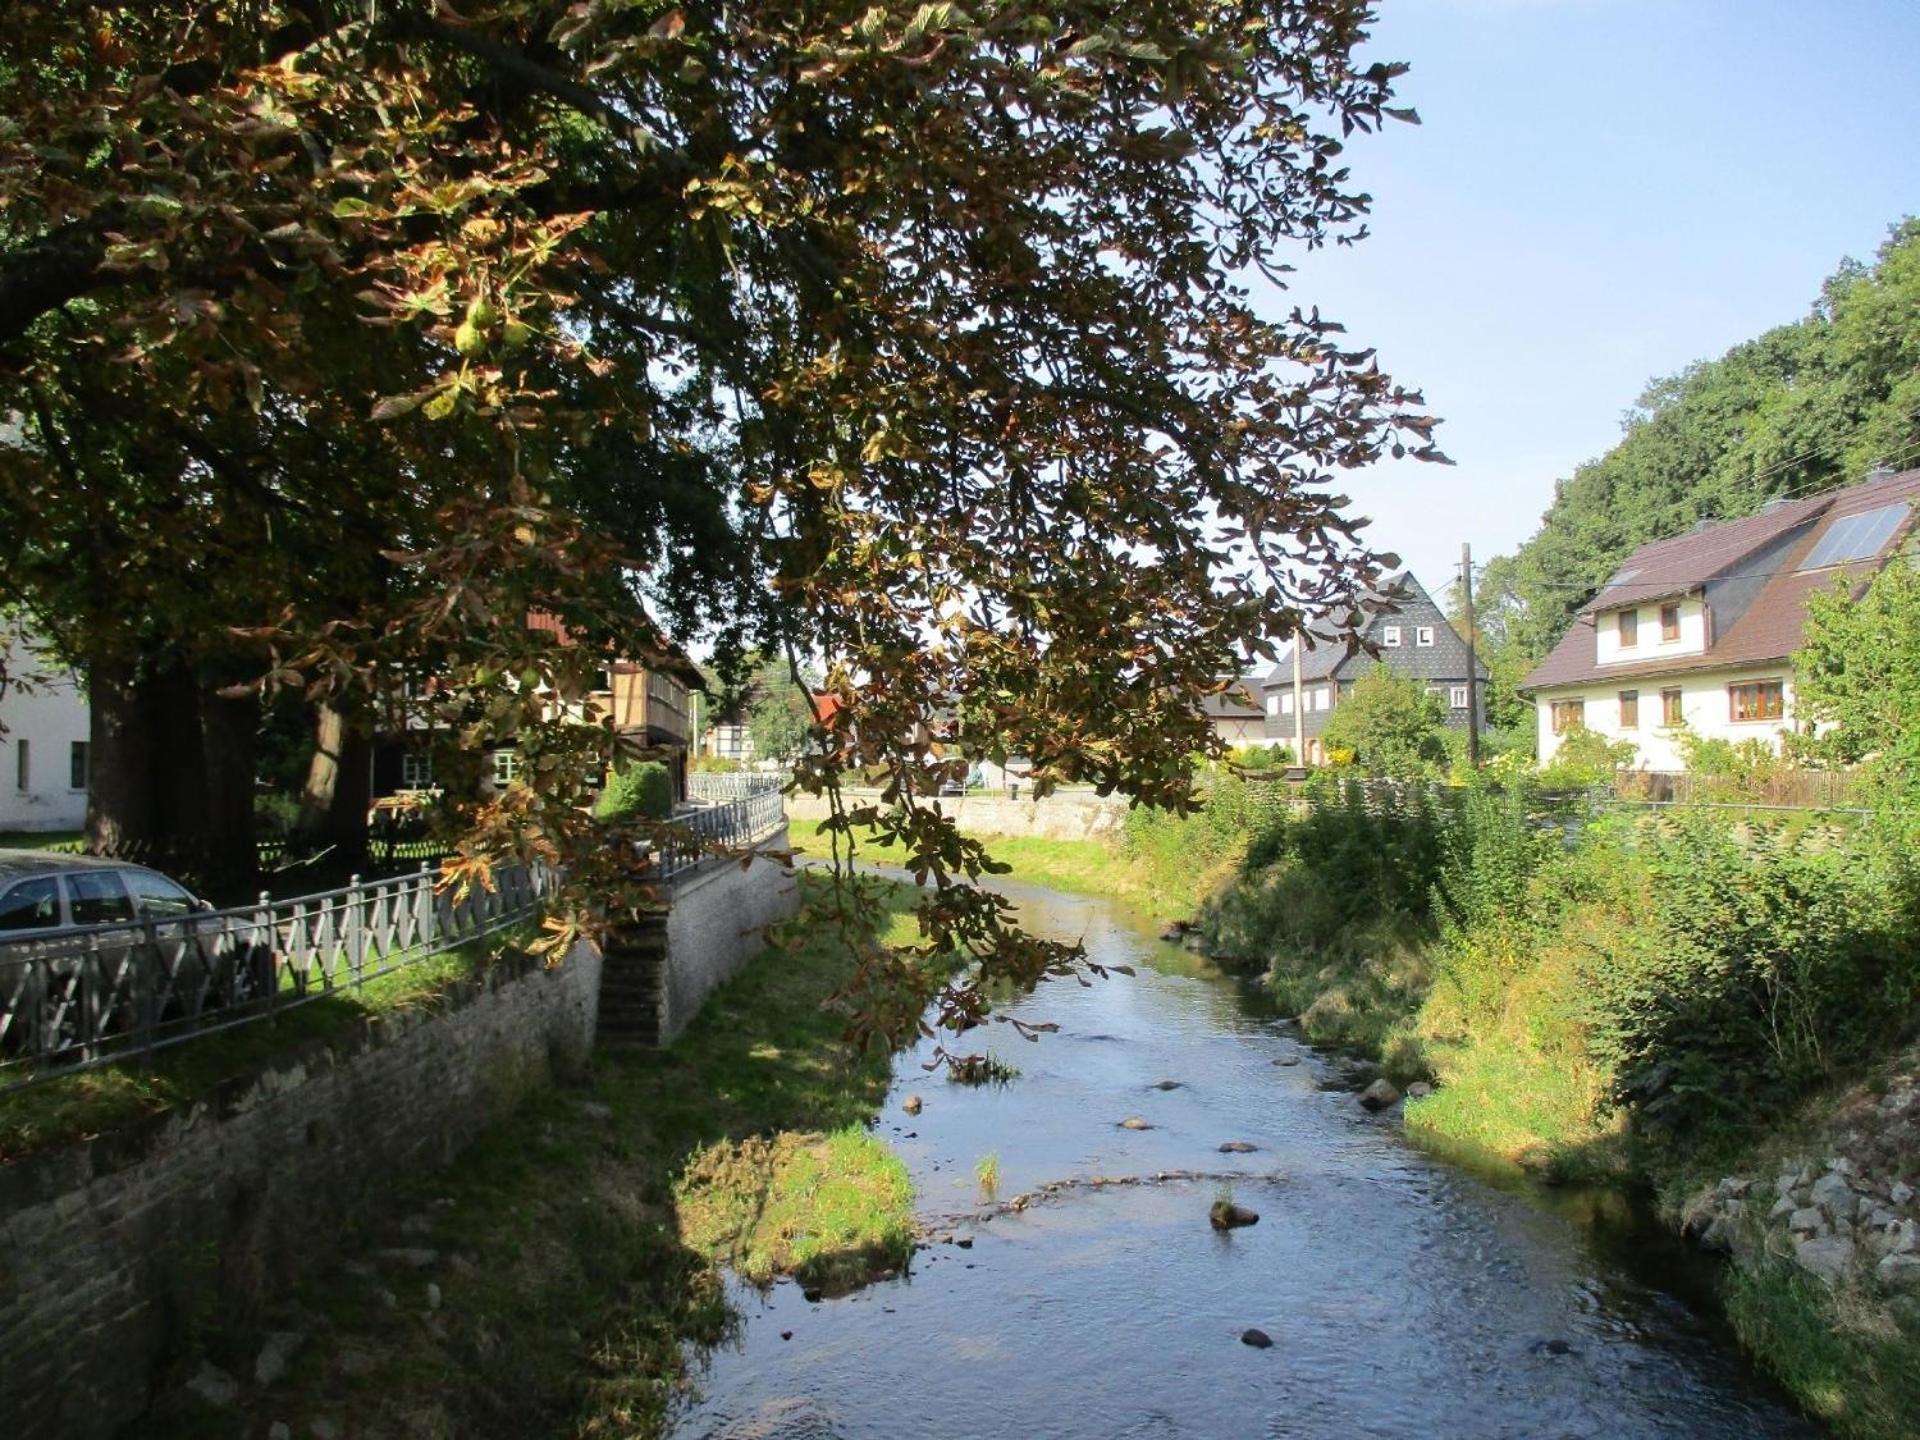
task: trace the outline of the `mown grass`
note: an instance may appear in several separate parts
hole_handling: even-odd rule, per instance
[[[410,1188],[392,1205],[392,1227],[361,1237],[360,1247],[428,1246],[443,1258],[425,1271],[381,1262],[370,1271],[341,1269],[297,1289],[280,1316],[261,1323],[313,1332],[281,1387],[242,1399],[247,1422],[288,1421],[299,1434],[319,1415],[347,1434],[435,1437],[642,1437],[660,1434],[688,1375],[689,1353],[724,1341],[734,1324],[722,1275],[729,1264],[755,1282],[794,1272],[810,1287],[835,1290],[905,1263],[913,1244],[912,1189],[900,1160],[867,1129],[889,1087],[890,1057],[877,1048],[855,1051],[842,1038],[847,1014],[834,997],[854,971],[851,952],[823,927],[798,924],[794,948],[771,948],[711,995],[697,1019],[669,1050],[603,1046],[583,1084],[542,1092],[489,1131],[447,1170]],[[184,1437],[205,1415],[183,1404],[156,1433]],[[897,891],[887,939],[910,939]],[[423,1296],[428,1280],[442,1288],[442,1306],[430,1311]],[[802,876],[810,896],[826,882]]]
[[[82,831],[0,831],[0,849],[31,850],[44,850],[73,845],[85,839]]]
[[[1238,855],[1198,867],[1157,846],[1129,844],[1125,838],[1062,839],[1004,835],[969,829],[965,832],[983,841],[992,859],[1013,867],[1007,878],[1070,893],[1113,898],[1144,914],[1160,920],[1191,918],[1208,895],[1231,879],[1238,864]],[[901,854],[870,835],[860,836],[860,858],[876,864],[898,863]],[[824,856],[831,847],[813,826],[796,825],[796,842],[805,853]],[[1178,825],[1171,817],[1164,823]]]
[[[41,1148],[87,1139],[191,1102],[231,1080],[260,1072],[339,1037],[372,1017],[436,1005],[452,988],[489,970],[506,952],[523,947],[536,933],[531,923],[411,963],[353,989],[341,990],[258,1021],[181,1042],[145,1057],[46,1080],[0,1097],[0,1163],[11,1162]]]

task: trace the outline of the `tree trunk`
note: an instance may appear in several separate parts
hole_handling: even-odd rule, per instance
[[[179,662],[149,662],[140,687],[151,746],[148,786],[153,810],[148,851],[140,859],[198,889],[208,885],[216,832],[209,808],[210,783],[201,712],[201,688],[193,671]]]
[[[315,751],[301,799],[300,835],[312,846],[331,846],[336,857],[357,862],[364,860],[367,847],[367,813],[371,798],[371,736],[362,717],[323,702],[316,710]]]
[[[202,810],[206,823],[203,883],[214,898],[227,904],[245,900],[258,888],[259,862],[254,807],[260,717],[258,700],[250,694],[237,699],[222,698],[212,689],[202,689],[199,708],[205,795]]]
[[[86,824],[87,849],[96,854],[121,854],[151,844],[153,821],[150,731],[134,663],[119,659],[96,658],[88,668],[90,769]]]

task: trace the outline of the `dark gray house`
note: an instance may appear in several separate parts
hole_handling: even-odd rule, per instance
[[[1420,681],[1433,690],[1443,705],[1450,727],[1465,728],[1468,714],[1468,651],[1465,643],[1411,571],[1389,577],[1367,601],[1390,608],[1374,612],[1365,608],[1348,630],[1348,616],[1329,617],[1309,625],[1310,643],[1301,650],[1300,731],[1305,741],[1304,763],[1325,763],[1320,737],[1331,714],[1359,678],[1379,665]],[[1266,738],[1272,743],[1292,746],[1296,733],[1293,663],[1291,653],[1284,654],[1263,682]],[[1484,724],[1487,667],[1475,657],[1480,717]],[[1351,649],[1346,642],[1350,632],[1366,648]]]

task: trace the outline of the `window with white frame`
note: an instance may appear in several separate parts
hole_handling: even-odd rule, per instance
[[[1401,645],[1402,637],[1401,626],[1384,626],[1382,632],[1382,646],[1388,648],[1396,648]]]
[[[1452,709],[1463,710],[1468,707],[1468,687],[1464,685],[1456,685],[1449,688],[1449,704]]]
[[[433,766],[431,752],[408,751],[402,755],[402,788],[411,790],[426,789],[433,785]]]
[[[1294,708],[1294,698],[1291,692],[1282,692],[1277,696],[1278,708],[1277,713],[1284,715],[1292,715]]]
[[[1329,687],[1322,686],[1316,688],[1313,694],[1313,708],[1318,711],[1324,711],[1330,708],[1330,694]]]
[[[1281,713],[1281,697],[1279,693],[1268,695],[1267,713],[1275,717]]]
[[[516,782],[521,772],[521,761],[516,749],[502,749],[492,752],[491,759],[493,784],[497,787],[504,787]]]
[[[1432,647],[1435,642],[1435,629],[1431,626],[1420,626],[1415,628],[1415,642],[1418,647]]]

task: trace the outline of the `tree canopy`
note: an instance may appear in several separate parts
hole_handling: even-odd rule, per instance
[[[409,708],[457,737],[462,755],[514,737],[525,779],[497,797],[449,776],[449,811],[463,828],[457,880],[527,850],[567,858],[602,920],[629,902],[580,805],[610,757],[611,733],[555,716],[611,653],[670,664],[667,637],[820,656],[839,709],[798,783],[831,792],[845,767],[891,769],[884,800],[833,822],[843,847],[867,823],[903,841],[914,868],[938,881],[919,908],[927,945],[982,957],[982,977],[1033,981],[1075,957],[1017,934],[1002,903],[974,887],[986,854],[915,797],[923,771],[1016,751],[1033,758],[1037,786],[1077,779],[1167,805],[1189,802],[1189,752],[1207,743],[1197,699],[1248,649],[1270,655],[1313,607],[1371,584],[1384,562],[1357,537],[1333,478],[1390,452],[1437,457],[1418,401],[1313,306],[1262,316],[1248,302],[1249,271],[1284,282],[1288,249],[1361,238],[1368,204],[1342,161],[1345,139],[1391,119],[1398,65],[1357,59],[1372,14],[1365,0],[1106,0],[1069,11],[1027,3],[806,5],[780,0],[743,9],[503,0],[458,9],[432,0],[167,0],[88,7],[20,0],[0,20],[0,405],[18,424],[0,450],[0,574],[93,682],[101,757],[126,783],[97,797],[101,830],[160,832],[182,798],[137,731],[146,707],[170,695],[206,777],[244,794],[233,745],[259,689],[292,689],[360,734]],[[986,1014],[981,989],[948,991],[944,1020],[963,1030]],[[871,1026],[918,1024],[917,1000]],[[862,979],[893,973],[875,948]]]
[[[1371,774],[1400,779],[1423,779],[1447,762],[1445,711],[1440,700],[1425,684],[1379,665],[1360,676],[1329,717],[1322,738],[1328,749],[1351,751],[1357,764]]]
[[[1795,736],[1795,749],[1801,756],[1834,765],[1864,764],[1869,793],[1903,818],[1907,834],[1917,829],[1913,816],[1920,808],[1920,571],[1907,558],[1888,565],[1863,588],[1851,576],[1810,597],[1804,645],[1795,662],[1795,713],[1803,733]]]

